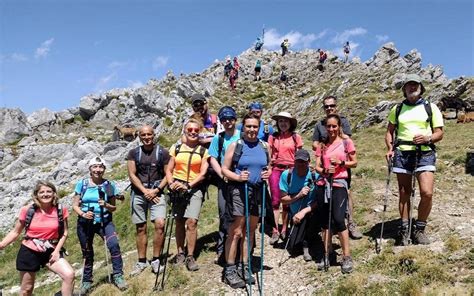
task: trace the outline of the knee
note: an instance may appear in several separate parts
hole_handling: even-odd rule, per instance
[[[237,241],[241,239],[242,237],[242,231],[239,227],[239,229],[234,229],[234,231],[229,236],[232,240]]]
[[[136,230],[138,235],[146,235],[147,228],[146,223],[140,223],[142,224],[137,224],[136,226]]]
[[[154,221],[155,229],[156,230],[163,230],[165,226],[165,222],[164,219],[158,219]]]
[[[422,190],[420,193],[421,199],[423,199],[427,201],[431,201],[433,196],[433,191],[431,190]]]
[[[75,276],[74,270],[70,267],[66,268],[62,274],[63,274],[62,278],[63,280],[64,281],[70,284],[73,284]]]
[[[188,218],[186,222],[187,229],[193,231],[197,228],[197,221],[196,219]]]

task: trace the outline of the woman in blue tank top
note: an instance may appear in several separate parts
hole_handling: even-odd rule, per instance
[[[240,288],[244,287],[246,282],[254,283],[255,279],[249,275],[248,268],[248,253],[247,246],[253,244],[254,235],[258,222],[261,206],[263,183],[267,181],[269,176],[268,165],[268,155],[266,144],[258,139],[259,123],[259,118],[252,114],[248,114],[244,118],[242,123],[243,127],[242,139],[230,144],[226,152],[222,169],[223,174],[228,182],[228,194],[227,213],[233,217],[233,221],[228,230],[228,236],[226,241],[225,252],[226,264],[224,278],[225,282],[234,288]],[[248,207],[250,231],[250,244],[246,241],[246,202],[245,183],[247,183],[248,191]],[[240,250],[240,258],[235,258],[239,248]],[[240,239],[244,241],[239,245]]]

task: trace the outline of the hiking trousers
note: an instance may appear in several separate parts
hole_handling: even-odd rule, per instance
[[[92,277],[94,258],[93,240],[96,233],[102,238],[104,237],[104,233],[100,223],[89,222],[89,220],[80,217],[77,224],[77,233],[83,256],[85,259],[83,282],[92,282]],[[109,249],[112,264],[113,274],[123,274],[123,264],[121,252],[115,227],[112,221],[107,221],[105,224],[105,235],[108,251]]]
[[[232,221],[232,216],[231,218],[226,210],[227,188],[227,184],[221,179],[218,184],[218,200],[219,222],[219,227],[217,245],[217,254],[223,254],[225,250],[225,242],[227,235],[227,230],[230,225]]]

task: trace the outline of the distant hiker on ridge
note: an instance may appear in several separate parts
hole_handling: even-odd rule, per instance
[[[260,75],[261,71],[261,61],[258,59],[256,62],[254,70],[255,71],[254,76],[254,81],[260,81],[261,79]]]
[[[283,56],[284,56],[288,53],[290,45],[289,41],[287,40],[289,39],[283,39],[285,40],[281,43],[282,55]]]
[[[264,44],[264,43],[261,37],[258,37],[255,44],[255,51],[260,51],[262,48]]]
[[[346,63],[348,61],[349,55],[351,49],[349,43],[349,41],[347,41],[345,45],[343,47],[344,59],[344,63]]]

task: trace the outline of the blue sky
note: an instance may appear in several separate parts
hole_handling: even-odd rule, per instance
[[[403,55],[414,48],[421,52],[424,66],[428,64],[442,65],[447,76],[451,78],[462,75],[474,76],[473,53],[473,5],[471,0],[395,1],[270,1],[266,0],[238,1],[176,0],[172,1],[122,0],[0,0],[0,107],[20,108],[28,114],[43,107],[56,111],[79,105],[81,96],[118,87],[134,87],[142,85],[152,78],[161,79],[169,68],[176,74],[199,72],[211,65],[214,60],[236,55],[250,47],[265,26],[266,31],[265,40],[267,49],[278,49],[283,37],[289,37],[294,51],[304,48],[323,48],[337,52],[348,39],[354,49],[352,53],[365,61],[384,43],[392,40]]]

